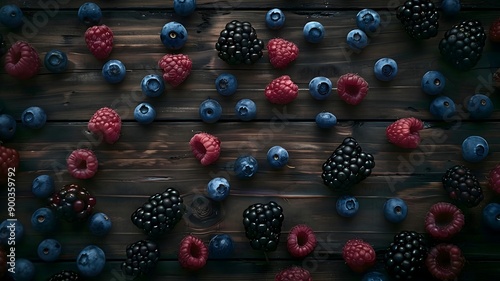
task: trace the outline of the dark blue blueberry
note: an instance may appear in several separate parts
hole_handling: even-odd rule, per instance
[[[484,207],[482,211],[482,214],[483,220],[487,227],[495,231],[500,231],[500,204],[496,203],[490,203]]]
[[[31,129],[39,129],[43,127],[45,125],[47,118],[45,111],[42,108],[34,106],[28,108],[24,110],[21,116],[21,120],[23,125]]]
[[[371,9],[364,9],[360,11],[359,11],[356,17],[356,23],[358,28],[362,30],[368,35],[375,33],[378,29],[380,25],[381,21],[380,15],[375,11]]]
[[[23,23],[23,13],[19,6],[18,6],[14,4],[9,4],[2,6],[0,9],[0,23],[1,23],[7,27],[13,29],[20,27]]]
[[[66,53],[59,50],[54,49],[46,53],[45,57],[44,58],[44,64],[45,68],[51,72],[56,73],[60,73],[64,72],[67,68],[68,64],[68,59]]]
[[[216,78],[215,82],[215,86],[217,91],[220,95],[227,96],[233,95],[236,91],[238,87],[238,83],[236,78],[234,75],[227,73],[222,73]]]
[[[236,103],[235,108],[235,113],[238,118],[243,121],[249,121],[255,118],[256,116],[257,110],[256,105],[254,101],[250,99],[241,99]]]
[[[387,275],[384,274],[380,272],[374,271],[370,271],[363,275],[363,277],[361,281],[387,281],[389,280],[387,276]]]
[[[16,244],[20,241],[21,241],[24,235],[24,226],[19,220],[11,221],[7,219],[0,224],[0,244],[7,245],[12,245],[12,244],[14,240]]]
[[[374,67],[374,71],[375,77],[381,81],[390,81],[394,79],[398,72],[398,67],[396,61],[390,58],[381,58],[375,63]]]
[[[337,123],[337,119],[335,115],[329,112],[322,112],[318,113],[315,119],[315,121],[318,127],[324,129],[330,128],[334,127]]]
[[[365,32],[360,29],[353,29],[347,34],[346,41],[350,49],[354,50],[355,51],[360,51],[368,45],[368,38]]]
[[[339,215],[343,217],[352,217],[358,212],[359,208],[359,204],[357,199],[353,196],[348,195],[344,195],[340,197],[339,197],[336,202],[336,210]]]
[[[77,267],[81,274],[85,277],[95,277],[101,273],[105,265],[106,259],[104,251],[100,247],[93,245],[89,245],[80,251],[77,257],[76,262]]]
[[[44,207],[43,207],[36,210],[33,213],[31,217],[31,224],[34,230],[43,233],[48,233],[54,230],[57,224],[57,220],[56,216],[52,210],[48,208]]]
[[[101,21],[102,17],[102,13],[100,8],[96,3],[90,2],[86,2],[79,7],[78,13],[78,17],[81,22],[87,26],[91,26],[98,25]]]
[[[467,111],[469,112],[471,120],[472,119],[484,119],[489,118],[492,114],[494,110],[494,107],[492,102],[488,96],[481,94],[476,94],[472,96],[471,97],[467,103]]]
[[[287,150],[280,146],[273,146],[268,150],[267,155],[267,160],[271,167],[275,168],[279,168],[283,167],[288,163],[289,155]]]
[[[441,3],[441,7],[442,11],[445,16],[453,16],[457,15],[460,11],[461,9],[461,5],[460,0],[442,0]]]
[[[209,243],[209,258],[218,259],[225,259],[230,258],[233,254],[234,250],[234,246],[233,241],[230,235],[226,234],[218,234],[211,238],[211,239]]]
[[[207,185],[207,191],[208,197],[216,201],[221,201],[225,199],[229,195],[230,191],[230,185],[227,179],[226,179],[222,177],[216,177],[209,181]]]
[[[222,114],[222,108],[220,104],[215,100],[209,98],[202,102],[199,107],[199,115],[202,120],[207,123],[213,123],[217,122],[220,118]]]
[[[196,0],[174,0],[174,9],[175,13],[181,16],[188,16],[194,12],[196,8]]]
[[[48,175],[40,175],[33,180],[32,185],[32,192],[35,197],[40,198],[47,198],[51,195],[52,195],[55,189],[55,186],[54,181],[52,177]]]
[[[16,260],[15,269],[15,273],[10,273],[12,277],[13,277],[15,281],[33,281],[36,273],[34,264],[29,260],[24,258],[19,258],[17,259]]]
[[[408,209],[407,205],[404,200],[403,200],[399,198],[389,198],[384,204],[383,209],[384,217],[390,222],[395,223],[399,223],[403,221],[407,217]]]
[[[479,162],[486,158],[489,152],[489,146],[487,141],[483,138],[479,136],[469,136],[463,141],[462,146],[462,155],[465,160],[472,163]]]
[[[424,92],[425,93],[429,95],[436,95],[441,94],[444,90],[446,84],[446,80],[444,76],[441,72],[437,71],[427,71],[423,76],[421,80],[421,87]]]
[[[0,140],[8,140],[13,138],[15,134],[17,126],[16,121],[11,115],[5,114],[0,114]]]
[[[317,76],[310,80],[309,85],[309,91],[312,97],[317,100],[324,100],[328,98],[331,94],[332,90],[332,84],[331,80],[326,77],[321,76]]]
[[[108,234],[112,226],[112,223],[110,218],[105,214],[101,212],[92,215],[89,219],[88,226],[90,233],[96,236],[104,236]]]
[[[144,125],[152,123],[155,119],[156,117],[156,111],[153,107],[153,106],[148,103],[144,102],[143,102],[136,106],[134,110],[134,117],[137,122]]]
[[[104,78],[108,83],[115,84],[119,83],[124,79],[126,74],[126,70],[125,66],[121,61],[117,60],[109,60],[109,61],[105,63],[102,69],[102,74]]]
[[[157,97],[161,95],[165,90],[165,83],[163,79],[160,75],[154,74],[151,74],[144,76],[141,82],[141,89],[143,93],[144,94],[149,97]]]
[[[273,30],[277,30],[283,27],[285,23],[285,16],[282,10],[281,10],[277,8],[273,8],[266,13],[265,21],[268,28]]]
[[[160,38],[164,46],[171,50],[177,50],[182,48],[185,44],[188,38],[188,33],[185,27],[180,23],[172,21],[165,24],[162,29],[160,34]]]
[[[38,253],[39,258],[46,262],[50,262],[54,261],[58,259],[61,253],[62,247],[60,243],[57,240],[53,239],[45,239],[39,243],[37,250],[37,255]]]
[[[430,106],[430,113],[436,117],[442,120],[446,121],[451,119],[456,113],[455,103],[449,97],[443,96],[439,96],[433,100]]]
[[[303,28],[303,35],[306,41],[310,43],[317,43],[321,42],[324,37],[325,33],[324,26],[320,23],[316,21],[310,21],[305,24]]]
[[[258,170],[258,163],[256,159],[252,156],[248,155],[244,156],[241,156],[237,158],[234,164],[234,171],[237,177],[241,179],[248,179],[253,177]]]

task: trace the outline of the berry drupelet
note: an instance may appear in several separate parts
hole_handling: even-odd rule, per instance
[[[257,203],[250,206],[243,212],[243,224],[245,228],[245,233],[250,242],[251,247],[256,250],[275,251],[278,245],[281,232],[281,228],[284,218],[282,206],[271,200],[268,204]]]
[[[396,16],[401,22],[405,30],[409,36],[415,39],[427,39],[437,36],[439,24],[438,22],[439,18],[439,14],[433,2],[429,0],[406,0],[404,4],[398,7]]]
[[[54,209],[57,215],[70,222],[77,221],[85,221],[92,213],[97,199],[88,192],[85,188],[75,184],[69,184],[64,186],[58,191],[53,194],[49,199],[49,206]]]
[[[263,55],[264,44],[262,40],[258,39],[256,31],[249,22],[241,22],[237,20],[230,21],[221,32],[215,47],[218,52],[219,58],[231,65],[240,64],[252,64],[258,61]]]

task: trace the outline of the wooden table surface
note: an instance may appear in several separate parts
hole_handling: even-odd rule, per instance
[[[20,5],[30,24],[15,32],[0,26],[0,32],[11,41],[26,40],[42,55],[54,48],[67,52],[71,64],[65,74],[52,74],[43,68],[38,76],[27,81],[16,81],[0,68],[0,109],[18,119],[18,129],[14,138],[3,145],[19,150],[21,161],[17,174],[17,217],[25,226],[25,239],[16,248],[16,255],[31,260],[37,269],[36,280],[42,280],[62,269],[76,270],[75,256],[87,244],[96,244],[106,251],[107,264],[102,274],[92,280],[130,280],[119,271],[126,245],[146,237],[130,220],[130,214],[152,194],[173,186],[180,191],[187,205],[204,194],[207,182],[217,176],[227,177],[231,185],[231,194],[215,212],[193,209],[171,232],[157,239],[161,252],[161,260],[152,275],[139,280],[273,280],[276,272],[289,265],[300,265],[309,270],[314,280],[360,280],[362,275],[352,272],[344,263],[341,256],[342,245],[349,239],[361,238],[373,245],[379,256],[375,269],[383,270],[382,255],[396,233],[402,230],[424,231],[424,218],[431,204],[450,200],[440,184],[445,170],[456,164],[465,164],[479,177],[486,199],[477,207],[464,210],[466,226],[451,242],[461,247],[467,261],[459,280],[497,280],[500,273],[500,238],[485,228],[481,220],[481,210],[487,203],[500,201],[487,187],[487,173],[500,161],[500,112],[497,108],[488,120],[476,122],[469,119],[464,107],[468,97],[479,92],[490,96],[496,107],[500,105],[498,94],[491,85],[492,73],[500,67],[500,49],[488,41],[481,60],[474,69],[464,72],[455,71],[444,63],[437,47],[446,29],[461,19],[480,19],[486,29],[500,14],[500,2],[496,0],[462,0],[463,10],[456,18],[441,18],[438,37],[419,42],[412,41],[404,32],[393,11],[402,0],[277,1],[214,1],[198,0],[198,8],[191,16],[182,18],[173,13],[172,1],[160,0],[95,1],[103,10],[103,23],[111,27],[115,35],[115,46],[110,58],[121,60],[127,67],[126,79],[118,85],[107,84],[100,74],[103,62],[94,58],[86,48],[83,36],[86,27],[77,20],[77,9],[85,1],[65,0],[2,0]],[[53,176],[58,187],[72,182],[88,188],[97,198],[96,211],[108,213],[114,225],[105,238],[93,237],[85,226],[62,223],[58,233],[41,234],[31,229],[30,220],[32,212],[47,204],[31,195],[31,182],[42,173]],[[255,65],[230,66],[218,58],[214,45],[225,24],[234,19],[251,22],[264,42],[277,36],[296,42],[300,49],[299,58],[285,70],[272,69],[266,53]],[[350,191],[360,201],[360,211],[354,218],[346,219],[336,215],[335,203],[339,195],[322,184],[321,165],[346,136],[354,136],[366,152],[374,154],[376,165],[371,176]],[[181,52],[190,56],[193,62],[193,72],[182,85],[174,89],[169,86],[161,97],[149,98],[141,94],[140,81],[147,74],[161,74],[156,61],[169,51],[161,43],[159,35],[162,25],[173,20],[184,23],[190,37]],[[242,212],[249,204],[277,201],[284,209],[285,218],[278,250],[267,254],[251,249],[242,226]],[[235,241],[235,256],[224,261],[209,260],[205,268],[196,273],[181,269],[176,257],[179,242],[186,234],[192,234],[207,242],[216,233],[229,233]],[[315,101],[308,92],[308,83],[314,76],[326,76],[336,83],[339,76],[348,72],[358,73],[370,83],[369,94],[359,106],[348,106],[334,93],[325,101]],[[441,70],[447,78],[445,94],[454,100],[460,113],[452,122],[437,121],[428,111],[432,98],[420,90],[420,79],[427,70]],[[355,14],[362,8],[374,8],[382,14],[383,26],[361,53],[350,52],[345,42],[346,33],[355,27]],[[93,141],[86,132],[87,122],[96,110],[105,106],[115,108],[123,120],[122,135],[117,143],[110,145]],[[387,142],[384,129],[392,122],[401,117],[418,117],[426,123],[421,133],[423,143],[414,150],[401,149]],[[317,249],[305,259],[294,259],[287,253],[285,241],[290,227],[305,222],[313,228],[319,241]],[[66,171],[65,158],[76,148],[91,148],[99,158],[99,171],[93,179],[76,180]],[[204,167],[193,157],[188,142],[194,133],[204,131],[218,136],[222,143],[221,158],[212,165]],[[273,105],[265,99],[264,89],[271,80],[286,73],[299,87],[299,99],[286,106]],[[484,161],[475,164],[464,162],[461,153],[461,143],[469,135],[481,135],[490,143],[490,153]],[[400,197],[408,203],[410,213],[405,221],[396,225],[384,221],[382,205],[389,197]],[[232,171],[233,160],[244,153],[255,156],[260,166],[257,176],[247,181],[239,180]],[[372,73],[373,65],[380,57],[392,57],[398,62],[399,74],[392,82],[378,82]],[[20,124],[20,114],[28,106],[41,106],[48,114],[48,122],[41,130],[30,130]],[[37,258],[36,247],[44,238],[56,238],[63,244],[63,253],[56,263],[46,263]],[[213,124],[202,123],[198,114],[198,105],[208,97],[218,100],[223,108],[222,120]],[[233,114],[234,104],[243,97],[256,101],[258,111],[256,121],[240,122]],[[274,171],[266,162],[266,152],[273,145],[282,145],[290,154],[289,167]],[[229,97],[219,96],[213,82],[223,71],[236,75],[239,85],[237,93]],[[148,126],[139,125],[133,118],[133,108],[142,101],[150,102],[157,110],[157,120]],[[302,38],[302,27],[310,20],[320,21],[326,28],[325,38],[320,44],[309,44]],[[283,9],[286,15],[286,27],[277,31],[266,29],[264,18],[266,11],[274,6]],[[336,127],[326,130],[318,129],[313,119],[320,111],[332,111],[340,121]],[[6,188],[1,188],[2,206],[6,206]],[[6,217],[7,207],[1,207],[1,218]]]

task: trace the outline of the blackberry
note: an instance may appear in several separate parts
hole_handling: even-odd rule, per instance
[[[468,70],[475,66],[480,59],[485,45],[486,38],[486,34],[480,21],[474,20],[465,20],[452,26],[449,30],[445,32],[444,38],[439,42],[439,50],[445,61],[446,61],[458,70]]]
[[[415,39],[427,39],[437,36],[439,24],[438,22],[439,18],[439,14],[434,4],[429,0],[407,0],[402,5],[397,8],[396,16],[401,22],[405,30],[409,36]]]
[[[156,265],[158,261],[160,253],[157,245],[155,242],[148,240],[140,240],[128,245],[126,248],[126,260],[122,263],[121,268],[123,272],[127,275],[135,276],[148,274]]]
[[[97,200],[84,188],[76,184],[69,184],[64,186],[58,191],[53,194],[49,199],[49,206],[54,209],[57,215],[69,222],[80,221],[86,220],[92,213]]]
[[[274,201],[270,201],[268,204],[257,203],[250,206],[243,212],[243,224],[245,228],[245,233],[250,242],[251,247],[256,250],[275,251],[278,245],[281,232],[282,223],[284,219],[283,208]]]
[[[179,192],[173,188],[168,188],[162,193],[157,193],[149,197],[148,201],[131,214],[132,223],[149,235],[154,236],[166,233],[172,229],[181,219],[184,214],[185,207]]]
[[[51,276],[48,281],[76,281],[83,280],[78,273],[73,271],[67,270],[63,270]]]
[[[375,165],[373,154],[363,152],[361,148],[355,139],[351,137],[347,137],[343,141],[335,150],[331,156],[324,162],[322,167],[323,171],[322,176],[325,185],[335,190],[347,189],[367,178],[371,173]]]
[[[262,40],[258,39],[256,31],[249,22],[241,22],[237,20],[230,21],[221,32],[215,47],[218,52],[218,56],[227,63],[232,65],[241,64],[252,64],[258,61],[263,55],[264,44]]]
[[[479,182],[475,175],[466,167],[462,165],[455,165],[447,170],[442,179],[442,183],[444,188],[448,193],[451,199],[468,207],[474,207],[478,205],[484,198],[483,192]]]
[[[427,242],[423,235],[414,231],[402,231],[395,235],[393,241],[385,253],[384,258],[385,267],[388,273],[396,280],[414,280],[424,267],[428,251],[428,247]]]

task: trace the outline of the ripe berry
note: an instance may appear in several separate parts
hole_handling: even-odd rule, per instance
[[[384,203],[383,210],[385,219],[392,223],[399,223],[403,221],[407,217],[408,209],[407,205],[404,200],[403,200],[399,198],[390,198]]]
[[[461,9],[461,5],[460,0],[442,0],[441,3],[441,7],[443,14],[450,17],[453,16],[457,15],[460,11]]]
[[[455,235],[460,232],[465,223],[465,218],[461,210],[453,204],[445,202],[440,202],[431,206],[426,216],[425,221],[425,228],[428,233],[433,237],[441,240],[445,240],[449,239]]]
[[[256,159],[252,156],[248,155],[244,156],[241,156],[236,159],[234,165],[234,171],[237,177],[241,179],[248,179],[253,177],[258,170],[258,163]]]
[[[370,35],[376,33],[380,25],[381,21],[380,15],[375,11],[371,9],[363,9],[357,13],[356,18],[356,23],[358,28],[362,30],[368,35]]]
[[[82,276],[90,278],[91,277],[95,277],[101,273],[104,268],[106,261],[106,257],[104,251],[99,247],[95,245],[89,245],[82,249],[77,256],[76,261],[76,265]]]
[[[297,98],[298,94],[298,87],[291,79],[288,75],[284,75],[275,79],[265,87],[265,95],[268,101],[274,104],[278,104],[283,105],[287,104],[293,101]]]
[[[58,259],[61,253],[62,247],[60,243],[57,240],[53,239],[46,239],[42,241],[38,245],[37,249],[37,253],[39,258],[46,262],[50,262],[54,261]]]
[[[20,281],[29,281],[34,280],[34,278],[36,274],[36,270],[34,265],[30,260],[23,258],[17,258],[16,260],[15,273],[15,279],[13,280]]]
[[[366,96],[369,90],[369,86],[365,79],[360,76],[356,74],[351,73],[347,73],[339,77],[337,84],[337,92],[340,98],[350,105],[356,105],[360,103]]]
[[[65,71],[67,69],[68,65],[68,60],[67,56],[65,52],[58,50],[54,49],[48,52],[47,52],[44,58],[44,65],[46,69],[53,73],[61,73]]]
[[[207,191],[208,197],[216,201],[221,201],[225,199],[229,196],[230,190],[230,185],[227,179],[226,179],[222,177],[216,177],[209,181],[207,185]]]
[[[221,142],[218,138],[210,134],[206,133],[196,133],[191,139],[189,144],[194,155],[196,159],[198,159],[202,165],[206,166],[211,164],[216,161],[219,157],[221,148],[220,147]]]
[[[266,203],[255,203],[246,208],[243,213],[243,223],[245,230],[245,236],[249,239],[252,249],[259,250],[267,252],[276,251],[279,241],[281,233],[281,229],[284,218],[283,209],[279,204],[273,201]]]
[[[98,161],[96,155],[91,150],[85,149],[77,149],[72,152],[67,159],[67,167],[69,172],[74,178],[81,179],[88,179],[93,177],[98,169]]]
[[[384,274],[380,272],[376,271],[370,271],[365,274],[364,274],[362,279],[360,280],[363,281],[389,281],[388,277]]]
[[[217,122],[220,118],[222,114],[222,108],[219,102],[213,99],[207,98],[209,99],[204,100],[199,106],[199,115],[203,122],[209,123],[213,123]]]
[[[19,6],[18,6],[14,4],[9,4],[2,6],[0,9],[0,23],[1,23],[7,27],[13,29],[15,29],[19,27],[23,24],[23,13]]]
[[[110,60],[104,64],[102,68],[102,75],[105,80],[109,83],[114,84],[120,83],[125,77],[126,73],[126,69],[124,64],[119,60]]]
[[[271,167],[275,168],[279,168],[283,167],[288,163],[289,155],[287,151],[287,150],[280,146],[272,146],[268,151],[266,157],[267,155],[267,161],[270,165]]]
[[[330,95],[332,91],[332,84],[331,80],[326,77],[321,76],[317,76],[310,80],[309,85],[309,91],[312,97],[317,100],[323,100],[327,99]]]
[[[88,226],[88,227],[91,234],[97,236],[104,236],[108,234],[112,226],[112,223],[110,217],[105,214],[101,212],[93,214],[89,219]]]
[[[128,276],[134,276],[145,275],[151,272],[155,267],[159,259],[160,254],[158,247],[156,243],[150,240],[140,240],[130,244],[125,248],[126,257],[125,261],[122,263],[121,268],[124,273]]]
[[[188,38],[188,33],[185,27],[179,22],[172,21],[165,24],[162,29],[160,33],[160,37],[161,41],[165,47],[170,50],[178,50],[182,48],[185,44]]]
[[[500,194],[500,164],[498,164],[490,170],[487,178],[488,180],[489,186],[495,193]]]
[[[180,243],[180,246],[178,254],[178,258],[180,265],[184,268],[191,270],[198,270],[204,267],[207,261],[209,252],[207,247],[202,240],[192,235],[187,235],[189,236],[184,237]]]
[[[165,83],[162,77],[158,75],[154,74],[149,74],[145,76],[144,76],[142,80],[141,81],[141,87],[142,93],[148,97],[157,97],[161,95],[165,90]]]
[[[8,242],[13,240],[9,240],[9,239],[12,232],[13,230],[15,234],[14,240],[16,244],[20,242],[23,239],[24,235],[24,226],[19,219],[13,222],[6,219],[0,224],[0,244],[4,245],[8,245]]]
[[[254,64],[263,56],[264,42],[258,38],[256,30],[252,27],[251,23],[246,21],[242,22],[237,20],[233,20],[226,24],[224,29],[220,33],[220,35],[215,45],[215,48],[218,53],[218,57],[230,65],[245,64]]]
[[[366,242],[360,239],[352,239],[347,241],[343,247],[342,254],[344,260],[349,267],[355,272],[361,273],[372,267],[376,262],[376,255],[374,250],[372,246]]]
[[[358,52],[365,48],[368,44],[368,37],[364,31],[360,29],[352,29],[347,35],[346,41],[348,46],[354,51],[358,51]]]
[[[48,233],[54,230],[57,224],[57,220],[55,215],[53,211],[51,209],[44,207],[38,209],[33,212],[31,219],[31,224],[33,229],[36,231],[43,233]]]
[[[398,67],[396,61],[390,58],[381,58],[375,63],[374,68],[374,73],[376,78],[381,81],[390,81],[394,79],[398,72]]]
[[[86,2],[79,7],[78,13],[78,17],[80,21],[84,24],[89,27],[91,26],[98,25],[101,21],[102,17],[102,13],[100,8],[96,3],[90,2]]]
[[[482,213],[482,217],[484,222],[489,229],[496,231],[500,231],[500,204],[496,203],[489,203],[483,208]]]
[[[192,62],[188,55],[180,54],[165,54],[158,62],[158,66],[163,72],[163,79],[173,87],[177,87],[178,86],[187,79],[191,72],[192,66]]]
[[[453,100],[448,97],[444,96],[439,96],[433,100],[430,106],[430,113],[437,118],[441,119],[442,120],[450,120],[456,113],[455,102],[454,104]]]
[[[38,73],[41,66],[41,61],[38,53],[28,42],[18,41],[12,45],[5,56],[5,71],[11,76],[17,79],[21,80],[25,80],[29,79],[33,77]]]
[[[236,77],[233,75],[229,73],[222,73],[216,78],[215,82],[215,86],[218,93],[223,96],[228,96],[233,95],[236,91],[238,87],[238,83]]]
[[[51,176],[47,175],[40,175],[35,178],[32,183],[32,192],[35,197],[40,198],[47,198],[54,192],[55,188],[54,180]]]
[[[0,140],[9,140],[13,138],[15,134],[17,128],[17,124],[15,118],[8,114],[0,114]]]
[[[317,244],[317,240],[315,235],[312,229],[308,226],[304,224],[300,224],[293,227],[290,231],[287,238],[287,248],[289,253],[294,257],[298,258],[302,258],[310,254],[315,248]]]
[[[325,33],[325,31],[324,26],[320,23],[316,21],[309,21],[304,25],[303,30],[303,35],[306,41],[310,43],[318,43],[322,41],[324,37]]]
[[[334,127],[337,123],[337,119],[335,115],[329,112],[321,112],[317,114],[315,118],[315,122],[318,127],[322,129],[328,129]]]
[[[436,95],[441,94],[444,90],[446,84],[446,80],[444,76],[441,72],[437,71],[434,71],[430,70],[432,71],[427,71],[423,76],[421,82],[421,87],[424,92],[425,93],[429,95]]]
[[[347,195],[343,195],[338,198],[336,202],[336,208],[337,214],[338,214],[343,217],[352,217],[357,214],[357,213],[359,209],[359,203],[357,199],[353,196]]]
[[[268,43],[266,47],[268,51],[268,55],[270,62],[274,68],[281,69],[285,68],[298,57],[299,51],[298,47],[294,43],[281,38],[272,38]]]
[[[96,25],[88,28],[85,33],[85,40],[87,47],[94,57],[100,60],[106,59],[110,54],[113,48],[114,35],[112,31],[108,26],[104,25]]]
[[[179,15],[185,17],[190,15],[195,11],[196,7],[196,0],[174,0],[173,3],[174,8],[174,12]]]
[[[209,250],[209,258],[218,259],[226,259],[231,257],[234,251],[234,244],[232,239],[230,235],[226,234],[218,234],[214,236],[210,239],[210,240],[208,248]]]
[[[96,111],[91,118],[88,123],[88,127],[89,131],[98,136],[103,138],[106,143],[111,144],[115,143],[119,139],[121,132],[121,119],[117,112],[112,109],[107,107],[103,107]]]
[[[430,249],[426,258],[425,263],[429,271],[436,279],[445,281],[448,280],[457,280],[465,263],[465,260],[463,256],[462,252],[458,246],[451,244],[442,243],[435,246]]]
[[[493,22],[492,22],[489,29],[488,36],[491,42],[498,43],[500,43],[500,18],[498,18]]]
[[[269,29],[276,30],[280,29],[284,26],[285,22],[285,15],[282,10],[281,10],[277,8],[273,8],[266,13],[265,19],[266,25]]]
[[[489,152],[489,146],[487,141],[483,138],[479,136],[469,136],[463,141],[462,146],[462,155],[465,161],[474,163],[479,162],[486,158]]]
[[[238,118],[243,121],[249,121],[255,118],[257,112],[256,105],[254,101],[250,99],[241,99],[236,103],[235,108],[235,113]]]
[[[439,26],[439,14],[434,4],[431,0],[405,0],[397,9],[396,16],[401,22],[406,32],[411,38],[418,39],[428,39],[437,35]]]
[[[481,94],[476,94],[472,96],[471,96],[467,103],[466,107],[470,115],[469,115],[471,119],[484,119],[489,118],[492,114],[494,110],[494,106],[492,102],[488,96]]]
[[[135,107],[134,112],[134,119],[140,124],[146,125],[151,123],[155,120],[156,116],[156,111],[152,105],[148,103],[144,102],[141,103]]]
[[[405,148],[415,148],[419,146],[420,140],[420,136],[419,131],[423,129],[423,122],[416,118],[411,117],[409,118],[402,118],[389,125],[386,129],[386,134],[388,141],[400,147]]]
[[[24,110],[21,115],[21,120],[23,125],[31,129],[39,129],[43,127],[45,125],[47,118],[45,111],[41,108],[36,106],[32,106]]]
[[[69,222],[81,222],[86,220],[93,212],[96,202],[96,198],[91,195],[85,188],[75,184],[66,184],[49,198],[49,207],[55,211],[57,215]]]

